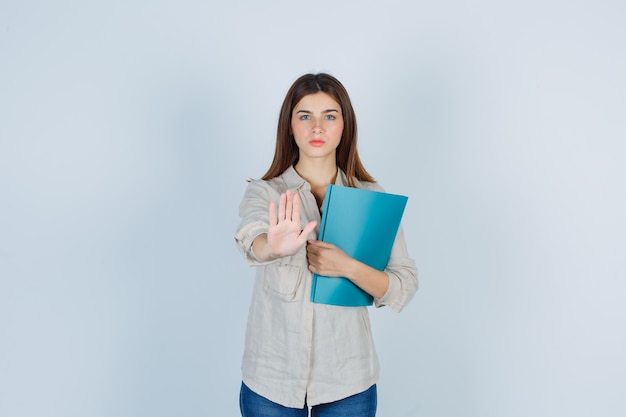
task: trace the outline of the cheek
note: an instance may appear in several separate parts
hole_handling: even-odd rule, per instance
[[[292,126],[292,133],[293,135],[296,139],[302,136],[303,135],[303,131],[302,126]]]
[[[332,126],[332,128],[328,131],[330,131],[334,134],[333,135],[339,138],[342,136],[344,128],[343,124],[336,124]]]
[[[306,130],[301,127],[303,126],[298,126],[293,129],[292,132],[294,139],[297,145],[299,146],[307,140],[308,134]]]
[[[296,122],[292,121],[291,126],[292,133],[293,132],[298,132],[302,133],[303,132],[307,132],[311,127],[311,123],[307,121],[298,121]]]

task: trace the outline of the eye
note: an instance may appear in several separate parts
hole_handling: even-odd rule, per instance
[[[337,118],[333,115],[329,115],[331,114],[325,116],[326,121],[327,120],[334,120]]]
[[[305,114],[300,116],[300,120],[309,120],[310,118],[310,116]]]

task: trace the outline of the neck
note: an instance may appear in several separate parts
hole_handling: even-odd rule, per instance
[[[300,176],[304,179],[313,187],[325,187],[326,185],[334,183],[337,175],[338,168],[334,159],[322,159],[316,160],[304,159],[300,159],[294,167]]]

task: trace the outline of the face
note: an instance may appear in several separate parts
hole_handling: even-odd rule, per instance
[[[340,142],[343,132],[344,124],[340,105],[330,95],[321,92],[305,96],[297,103],[292,112],[291,129],[300,152],[300,158],[335,158],[336,149]]]

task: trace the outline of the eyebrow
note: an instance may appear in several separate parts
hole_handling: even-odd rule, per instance
[[[323,111],[320,113],[325,114],[335,112],[340,112],[336,109],[328,109]],[[308,110],[298,110],[296,113],[296,114],[301,113],[306,113],[310,114],[313,113],[312,111]]]

